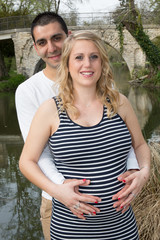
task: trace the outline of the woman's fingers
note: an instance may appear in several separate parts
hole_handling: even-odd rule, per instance
[[[86,218],[88,214],[88,216],[93,216],[97,214],[97,213],[101,211],[97,208],[89,204],[84,203],[80,202],[79,202],[76,204],[72,207],[71,206],[71,211],[77,216],[82,219]]]
[[[95,206],[88,203],[96,204],[102,200],[98,197],[86,194],[80,193],[79,190],[79,186],[86,186],[91,183],[90,182],[89,180],[83,179],[84,180],[68,179],[70,180],[66,180],[63,185],[59,186],[61,189],[62,190],[58,192],[60,193],[61,191],[61,198],[56,199],[60,201],[71,210],[73,214],[77,216],[78,218],[85,219],[87,215],[91,215],[89,216],[96,215],[100,210]]]
[[[84,179],[82,180],[75,180],[75,181],[68,183],[70,184],[74,187],[75,191],[75,192],[77,195],[78,196],[79,196],[77,200],[81,201],[79,202],[91,203],[95,203],[95,204],[102,201],[101,200],[99,197],[91,195],[80,193],[77,189],[77,187],[83,185],[87,183],[85,182],[89,180]],[[88,186],[88,181],[87,184]]]

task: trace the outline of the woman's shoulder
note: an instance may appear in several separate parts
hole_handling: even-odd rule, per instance
[[[47,114],[47,116],[51,116],[52,114],[57,112],[57,109],[56,104],[53,98],[50,99],[46,100],[40,105],[40,106],[37,112],[40,114],[45,114],[43,115]]]
[[[129,101],[126,96],[120,93],[119,98],[119,102],[118,113],[122,118],[124,121],[126,117],[131,105],[130,105]]]
[[[119,103],[120,106],[128,102],[128,100],[126,96],[120,93],[119,96],[119,97],[120,105]]]

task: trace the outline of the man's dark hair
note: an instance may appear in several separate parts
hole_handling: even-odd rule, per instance
[[[50,23],[58,22],[61,26],[63,31],[68,35],[68,30],[67,26],[65,22],[61,16],[53,12],[45,12],[38,14],[32,22],[31,27],[31,33],[34,43],[35,41],[35,40],[34,36],[33,31],[36,26],[44,26]]]

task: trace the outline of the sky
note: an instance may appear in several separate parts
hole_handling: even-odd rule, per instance
[[[76,7],[79,13],[90,12],[100,12],[98,11],[105,12],[112,12],[118,5],[119,7],[119,1],[117,0],[87,0],[89,1],[84,0],[82,4],[78,3],[77,1],[76,6]]]
[[[83,3],[82,4],[77,1],[76,4],[77,11],[80,13],[91,12],[110,12],[114,11],[116,7],[120,5],[120,4],[119,0],[83,0]],[[140,0],[135,0],[135,3],[139,3],[142,1]]]

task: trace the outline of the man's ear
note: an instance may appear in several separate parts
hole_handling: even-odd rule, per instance
[[[38,50],[36,46],[35,42],[34,41],[33,45],[37,53],[37,55],[38,53],[39,55]]]
[[[68,35],[72,34],[72,31],[70,29],[68,32]]]

